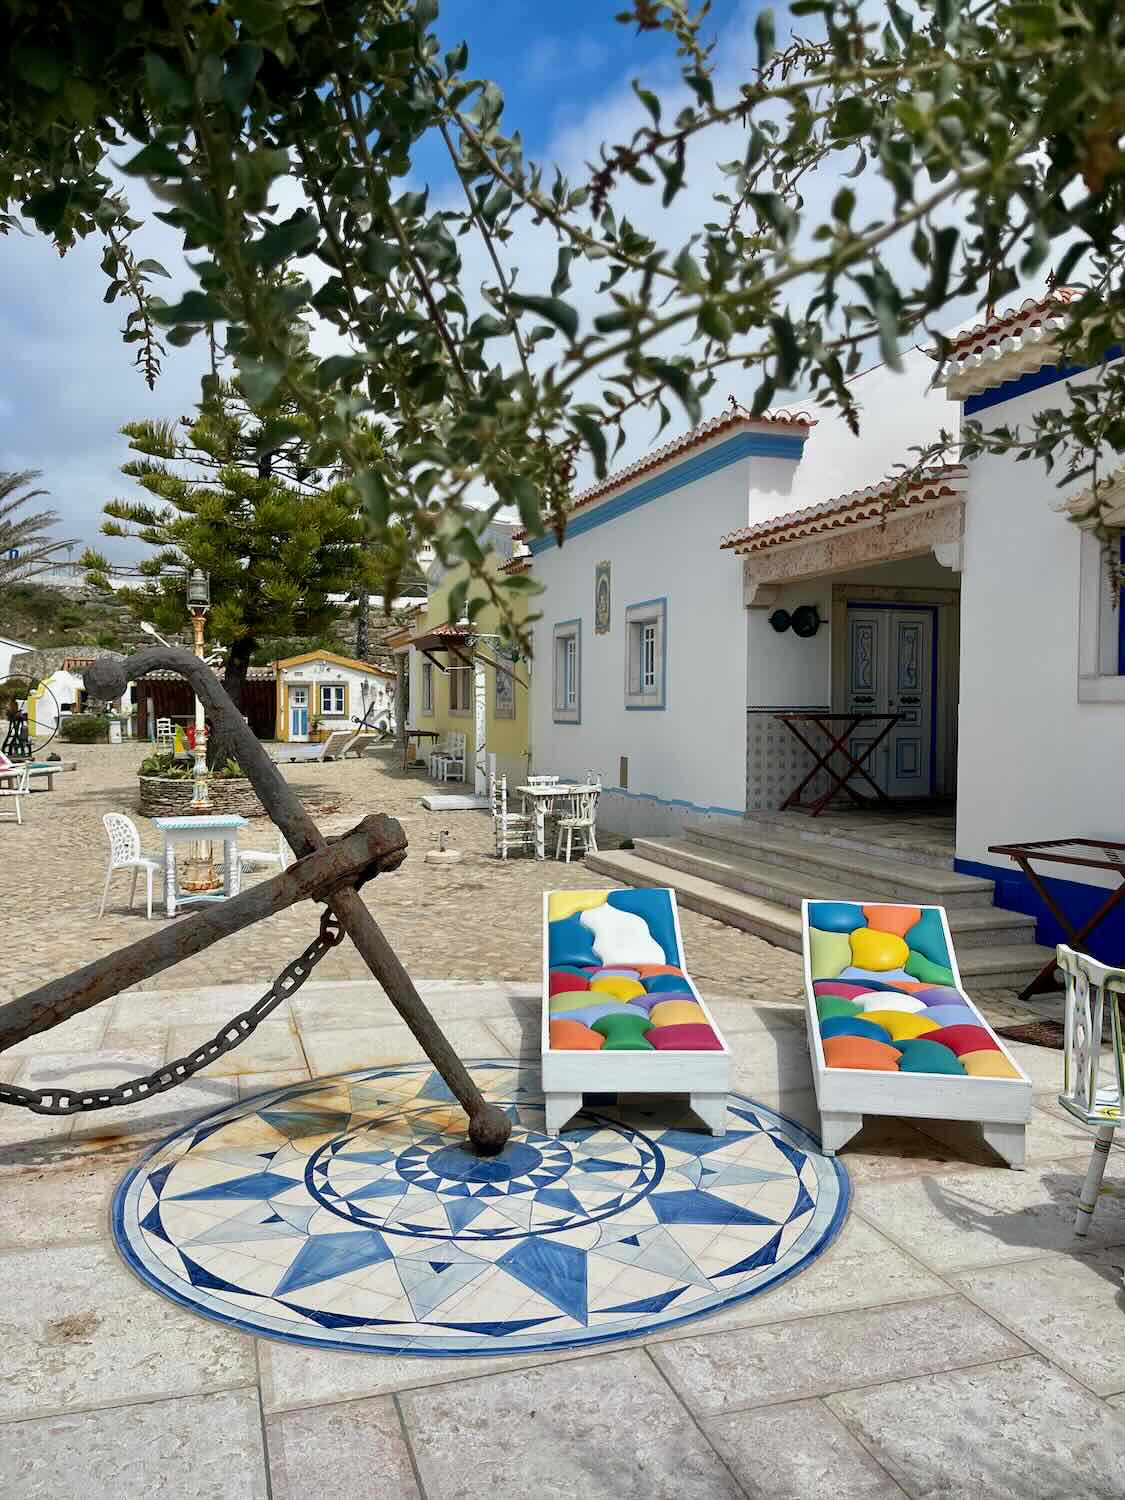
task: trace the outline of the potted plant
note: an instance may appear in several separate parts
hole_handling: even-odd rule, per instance
[[[313,715],[310,720],[309,739],[311,742],[318,743],[323,742],[328,736],[329,730],[322,725],[322,722],[318,715]]]

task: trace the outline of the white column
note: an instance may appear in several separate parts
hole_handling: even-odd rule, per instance
[[[488,783],[487,777],[486,716],[486,678],[484,668],[480,660],[476,659],[474,665],[474,791],[476,796],[484,796],[487,792]]]

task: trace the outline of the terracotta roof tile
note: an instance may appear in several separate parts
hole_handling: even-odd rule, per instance
[[[894,496],[901,481],[893,476],[879,483],[803,509],[774,517],[730,533],[722,538],[720,546],[743,554],[759,552],[782,543],[814,536],[885,516],[887,500]],[[963,465],[947,465],[928,470],[909,482],[903,503],[905,508],[921,505],[962,493],[968,470]]]

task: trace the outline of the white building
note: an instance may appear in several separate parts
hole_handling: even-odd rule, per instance
[[[379,666],[346,657],[327,650],[315,650],[275,663],[277,689],[275,730],[278,741],[305,743],[314,733],[324,737],[333,730],[348,730],[361,721],[369,728],[394,728],[394,674]]]
[[[13,656],[33,650],[31,645],[0,636],[0,680],[6,678],[10,673]]]
[[[671,833],[698,816],[730,820],[775,812],[814,762],[777,713],[807,710],[899,716],[867,764],[877,784],[897,799],[956,800],[956,869],[996,879],[998,903],[1039,916],[1043,905],[994,844],[1076,836],[1125,840],[1125,809],[1119,788],[1125,749],[1125,636],[1099,543],[1058,511],[1057,477],[1032,462],[995,458],[930,470],[888,509],[888,473],[944,428],[956,433],[962,411],[990,425],[1025,423],[1037,408],[1067,400],[1065,380],[1084,383],[1098,374],[1057,368],[1052,333],[1058,295],[1002,315],[956,338],[946,392],[932,387],[935,365],[921,348],[907,354],[903,375],[878,367],[855,382],[863,408],[862,439],[853,439],[836,415],[751,418],[735,411],[706,424],[577,497],[562,549],[550,536],[531,542],[534,576],[546,586],[536,637],[531,736],[535,769],[574,775],[594,770],[603,777],[602,827],[635,835]],[[1091,913],[1117,877],[1070,869],[1049,888],[1071,915]],[[861,725],[848,744],[857,757],[885,722]],[[1044,942],[1058,936],[1040,922]]]

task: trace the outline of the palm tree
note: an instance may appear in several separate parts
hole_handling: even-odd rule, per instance
[[[73,544],[75,539],[54,539],[48,530],[58,524],[60,517],[55,509],[47,509],[27,514],[19,514],[33,501],[49,493],[43,489],[27,489],[29,484],[41,477],[41,471],[0,472],[0,594],[13,583],[29,579],[50,568],[58,551]]]

